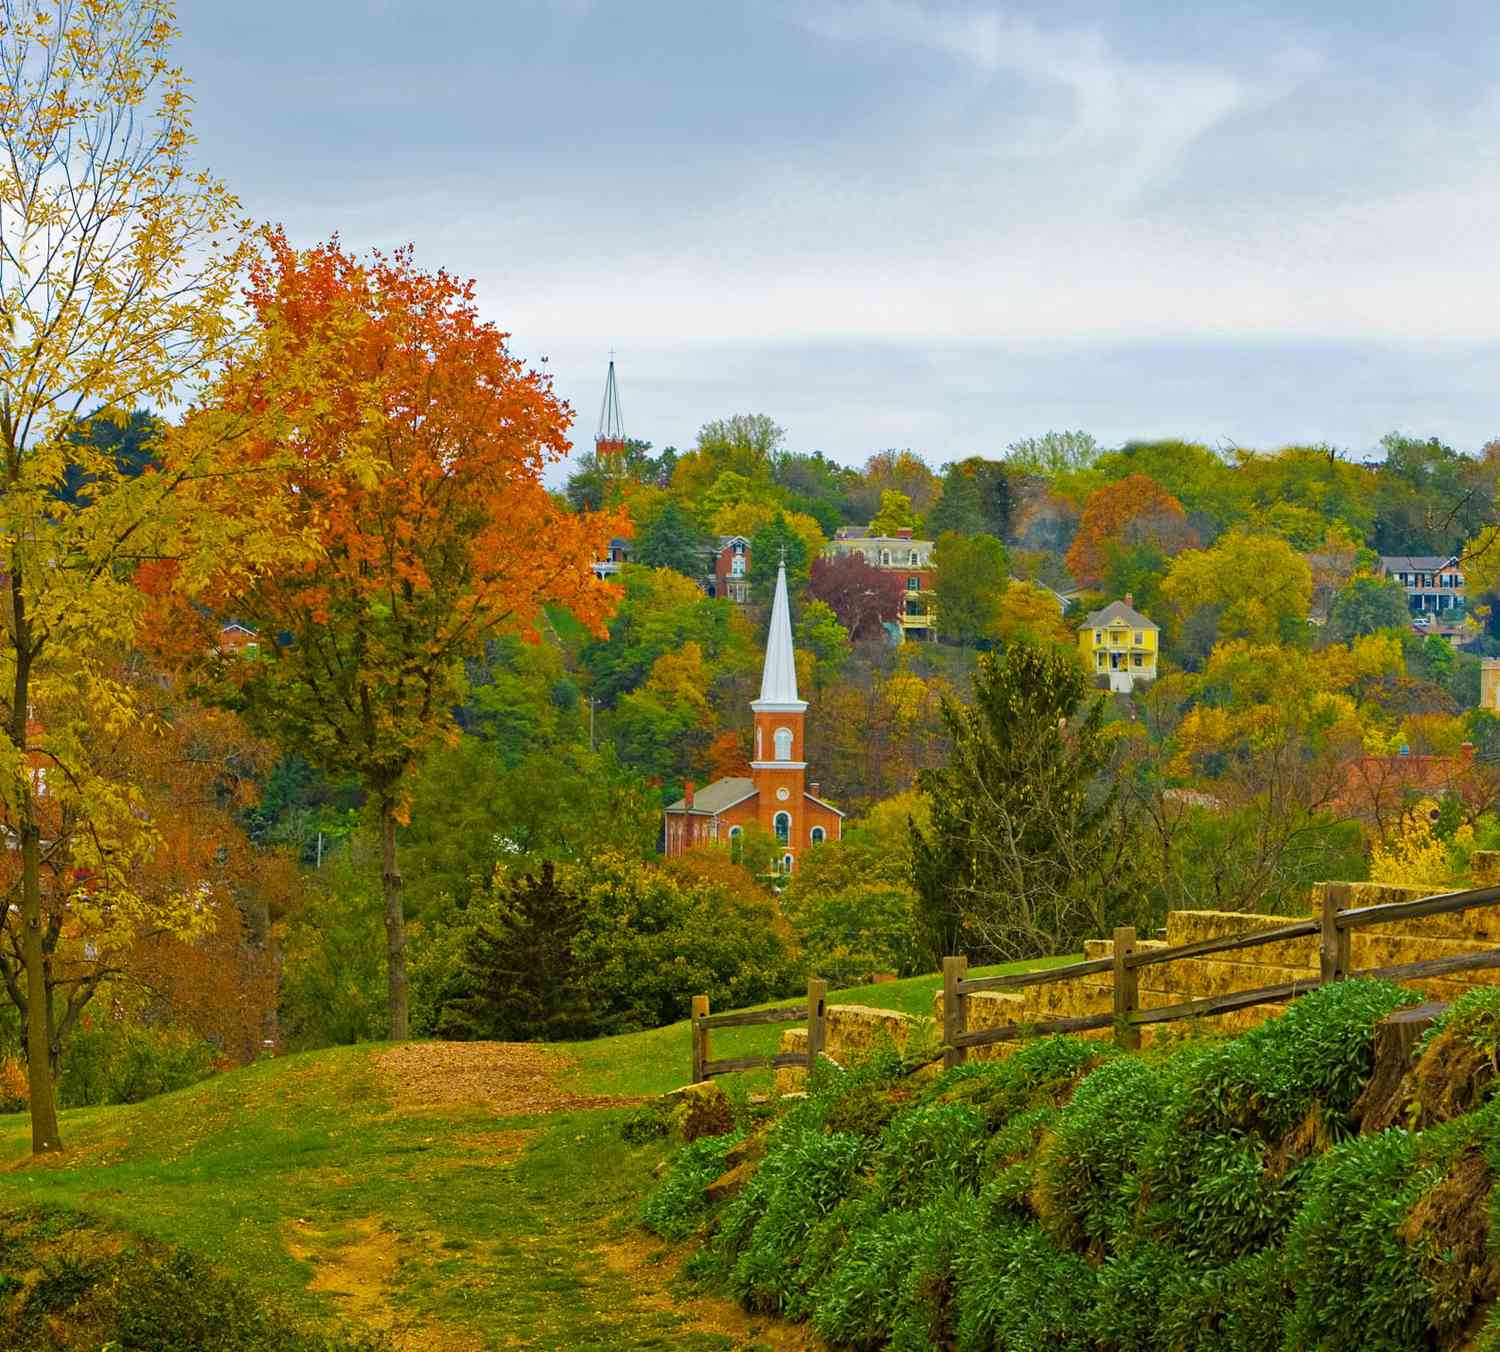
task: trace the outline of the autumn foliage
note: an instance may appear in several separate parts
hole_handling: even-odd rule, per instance
[[[1110,548],[1123,545],[1152,544],[1169,556],[1197,544],[1197,535],[1188,522],[1181,502],[1145,474],[1133,473],[1091,494],[1084,508],[1076,535],[1066,555],[1067,570],[1078,583],[1088,586],[1100,586],[1108,566]]]
[[[905,594],[901,575],[876,567],[853,553],[830,558],[818,557],[812,563],[809,596],[830,606],[852,640],[881,637],[883,623],[897,620],[900,614]]]

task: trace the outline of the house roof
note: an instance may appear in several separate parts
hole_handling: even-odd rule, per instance
[[[1458,564],[1457,556],[1381,556],[1381,564],[1388,571],[1405,571],[1434,572]]]
[[[1103,627],[1115,622],[1120,622],[1130,627],[1158,629],[1157,625],[1122,601],[1115,601],[1098,611],[1088,614],[1079,628]]]
[[[826,809],[833,812],[841,818],[845,818],[846,814],[832,804],[821,798],[816,796],[809,792],[804,791],[804,797]]]
[[[695,791],[692,811],[696,814],[715,815],[757,793],[753,780],[747,777],[728,777],[716,780]],[[684,797],[666,807],[668,812],[687,812],[687,807]]]

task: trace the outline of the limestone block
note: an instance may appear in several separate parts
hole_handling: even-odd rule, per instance
[[[1316,966],[1285,966],[1249,961],[1229,961],[1211,958],[1187,959],[1172,964],[1166,969],[1181,999],[1202,998],[1298,981],[1315,980],[1320,972]],[[1258,950],[1245,950],[1233,955],[1247,957]]]
[[[1351,937],[1351,959],[1354,969],[1379,968],[1454,956],[1495,951],[1500,945],[1500,939],[1492,940],[1441,938],[1426,936],[1400,936],[1356,930]],[[1500,969],[1483,969],[1453,975],[1452,979],[1467,985],[1500,985]]]
[[[1255,915],[1247,913],[1208,911],[1174,911],[1168,913],[1168,939],[1173,946],[1276,928],[1300,917]],[[1281,941],[1237,951],[1233,956],[1243,961],[1286,967],[1318,966],[1318,940],[1315,935],[1302,939]]]
[[[1408,919],[1354,930],[1356,939],[1365,933],[1391,937],[1422,937],[1434,939],[1463,940],[1500,944],[1500,905],[1479,907],[1457,913]]]
[[[775,1091],[780,1094],[804,1091],[806,1083],[806,1072],[804,1067],[779,1067],[774,1074]],[[803,1027],[789,1027],[782,1031],[778,1051],[784,1054],[797,1054],[805,1057],[807,1052],[807,1029]]]
[[[1476,886],[1486,886],[1500,883],[1500,851],[1473,851],[1470,856],[1471,876]]]

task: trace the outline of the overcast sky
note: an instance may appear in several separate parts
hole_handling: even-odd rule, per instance
[[[200,159],[240,193],[248,210],[309,243],[335,232],[357,248],[416,243],[419,261],[477,277],[483,311],[512,333],[513,351],[548,368],[577,411],[576,442],[593,438],[609,349],[615,348],[627,433],[685,449],[704,420],[739,412],[768,412],[787,428],[789,446],[857,463],[879,448],[912,446],[937,464],[1055,428],[1084,428],[1106,444],[1159,434],[1254,446],[1326,440],[1361,455],[1393,427],[1472,449],[1500,433],[1500,12],[1492,0],[1278,0],[1187,6],[1175,0],[1062,0],[999,6],[910,0],[293,0],[181,0],[182,60],[195,82]]]

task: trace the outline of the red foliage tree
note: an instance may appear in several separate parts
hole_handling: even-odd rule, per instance
[[[882,622],[893,621],[899,617],[904,598],[902,576],[876,567],[857,555],[850,554],[833,558],[819,558],[813,562],[808,592],[810,596],[829,605],[853,641],[880,636]]]
[[[1110,548],[1122,544],[1152,543],[1170,555],[1197,544],[1197,538],[1179,501],[1148,476],[1135,473],[1095,491],[1086,502],[1076,534],[1064,560],[1071,576],[1083,586],[1099,586],[1108,567]]]

